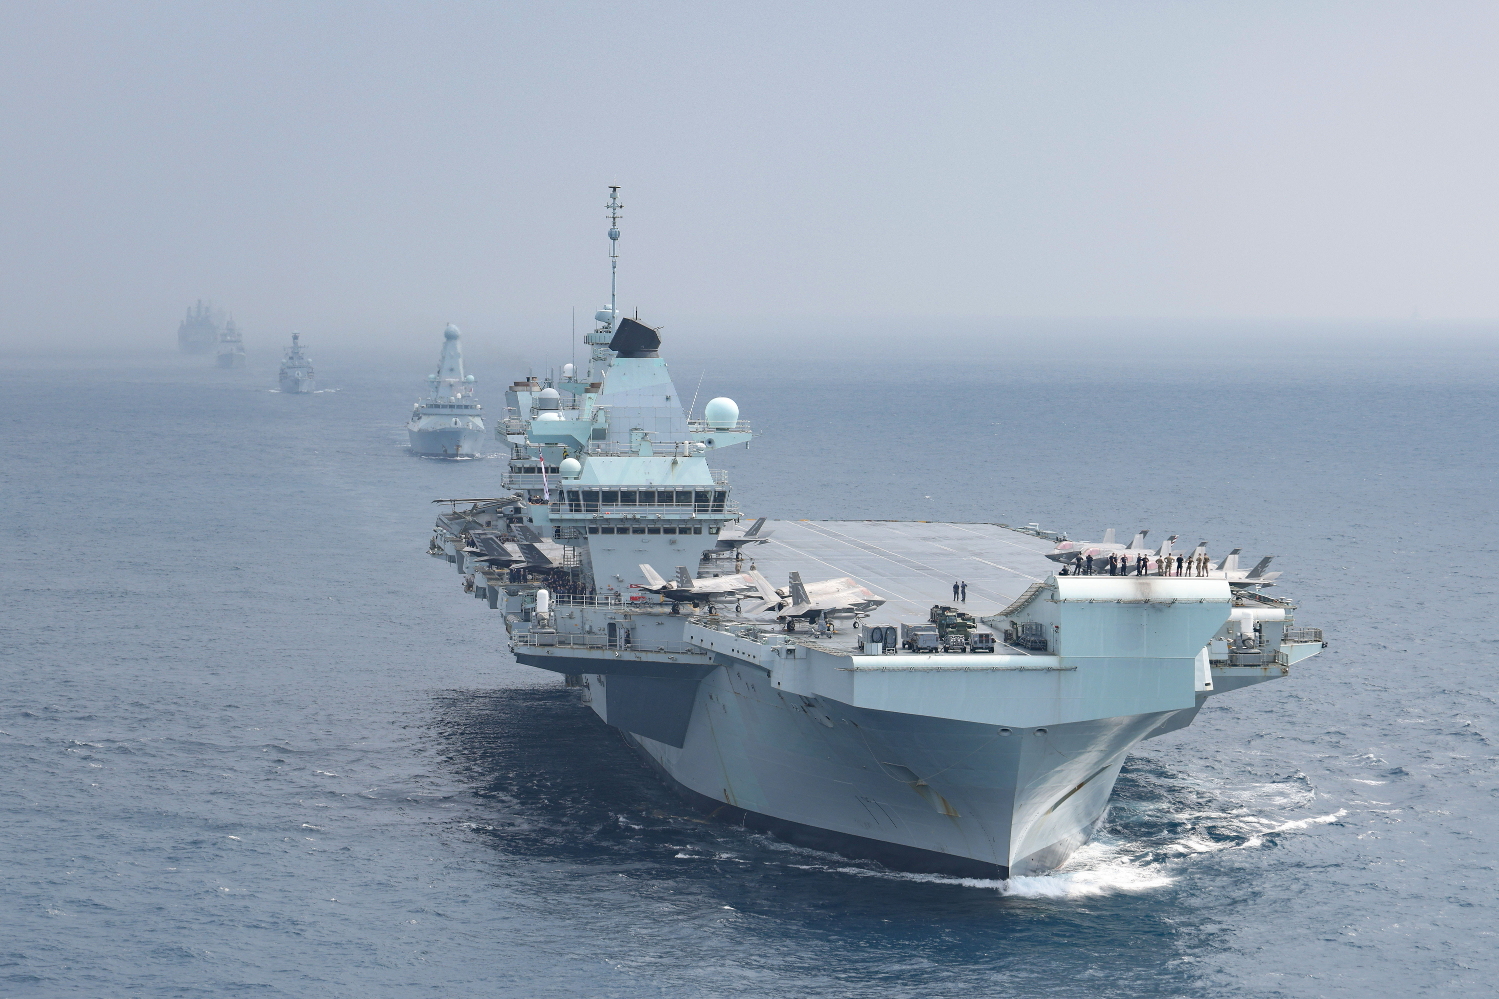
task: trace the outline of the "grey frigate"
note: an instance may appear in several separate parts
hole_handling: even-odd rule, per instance
[[[218,351],[216,361],[219,368],[232,369],[244,368],[246,361],[246,355],[241,331],[231,316],[219,334]]]
[[[304,353],[301,346],[299,333],[293,332],[291,345],[288,349],[279,370],[279,385],[281,393],[299,394],[315,392],[315,372],[311,361]]]
[[[464,372],[460,343],[461,335],[456,325],[448,324],[444,332],[444,341],[436,372],[428,375],[429,395],[414,405],[407,427],[411,451],[419,456],[464,459],[482,457],[486,436],[481,407],[474,396],[474,376]]]
[[[893,868],[985,879],[1055,869],[1090,836],[1104,814],[1119,770],[1136,743],[1191,725],[1207,698],[1276,678],[1324,647],[1320,630],[1294,626],[1294,603],[1265,594],[1271,577],[1238,570],[1237,554],[1211,560],[1204,550],[1129,549],[1111,543],[1083,556],[1063,535],[994,523],[748,520],[724,472],[709,466],[708,454],[752,438],[733,401],[715,398],[695,420],[667,371],[658,330],[617,314],[614,293],[598,316],[586,376],[561,379],[554,407],[534,380],[515,384],[517,409],[503,427],[510,449],[504,496],[445,500],[427,551],[455,566],[466,591],[500,613],[517,661],[560,674],[681,796],[707,813],[813,848],[877,860]],[[611,270],[616,268],[619,204],[611,188]]]

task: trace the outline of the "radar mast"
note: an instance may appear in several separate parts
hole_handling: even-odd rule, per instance
[[[589,380],[593,382],[598,376],[596,372],[597,362],[607,361],[612,355],[607,346],[612,340],[618,315],[617,300],[617,278],[619,227],[623,206],[618,197],[619,185],[609,185],[610,196],[606,206],[606,217],[610,224],[608,235],[610,246],[609,252],[611,275],[610,301],[608,307],[597,312],[595,317],[598,327],[584,339],[591,346]]]

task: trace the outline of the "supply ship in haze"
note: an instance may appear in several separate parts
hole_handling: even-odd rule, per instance
[[[1263,594],[1275,575],[1194,552],[1104,542],[1081,546],[1049,532],[978,523],[745,520],[724,471],[709,468],[707,454],[751,440],[732,400],[715,399],[693,420],[669,375],[657,329],[617,314],[614,293],[598,315],[586,375],[566,374],[554,387],[518,381],[508,395],[506,496],[443,501],[428,553],[455,565],[466,591],[501,613],[517,661],[558,673],[682,796],[712,816],[764,830],[805,846],[874,859],[898,869],[994,879],[1055,868],[1087,840],[1104,813],[1121,766],[1137,742],[1189,726],[1208,697],[1278,677],[1323,648],[1320,630],[1293,627],[1294,604]],[[618,189],[610,189],[611,270],[617,266]]]
[[[207,304],[200,300],[189,309],[183,321],[179,324],[178,337],[179,349],[182,353],[195,354],[205,354],[214,350],[219,343],[220,335],[220,327],[211,304]]]
[[[309,393],[315,391],[315,372],[310,359],[306,357],[301,348],[298,333],[294,332],[292,336],[292,344],[288,349],[279,371],[280,392],[296,394]]]
[[[218,367],[228,369],[244,368],[246,361],[246,356],[241,332],[232,318],[230,318],[219,335],[217,362]]]
[[[407,426],[412,453],[423,456],[461,459],[482,457],[485,432],[480,405],[474,398],[474,375],[464,373],[460,344],[460,330],[450,323],[444,331],[444,342],[437,371],[427,377],[431,390],[428,397],[416,403]]]

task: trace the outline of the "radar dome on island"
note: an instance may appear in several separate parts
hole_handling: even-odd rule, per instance
[[[450,340],[456,340],[460,338],[460,330],[453,324],[448,324],[444,332],[445,339]]]
[[[704,409],[704,418],[709,427],[715,429],[732,429],[737,425],[739,418],[739,408],[733,400],[726,397],[716,397],[708,402]]]
[[[582,464],[575,458],[570,456],[565,458],[559,463],[558,470],[560,475],[565,478],[575,478],[582,474]]]

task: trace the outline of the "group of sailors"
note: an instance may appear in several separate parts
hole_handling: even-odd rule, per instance
[[[1141,552],[1136,554],[1132,563],[1128,553],[1110,553],[1107,560],[1096,558],[1091,554],[1074,559],[1070,567],[1064,566],[1061,575],[1074,575],[1145,576],[1208,577],[1211,570],[1211,563],[1206,553],[1183,554],[1156,556]]]

